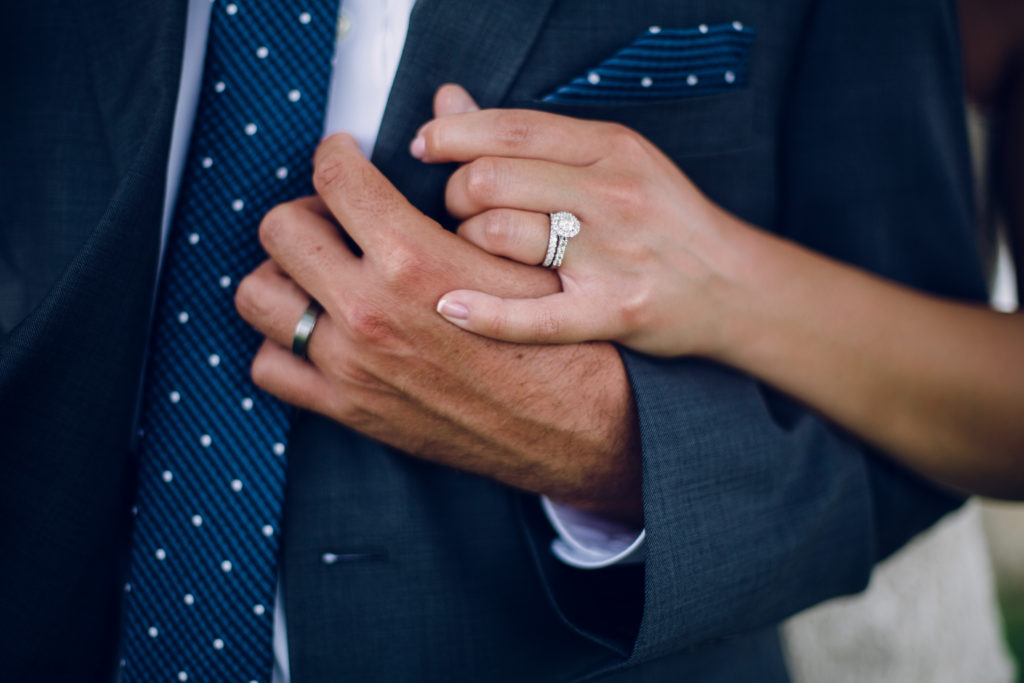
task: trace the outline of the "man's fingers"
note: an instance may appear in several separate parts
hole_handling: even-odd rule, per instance
[[[242,318],[263,335],[283,346],[290,347],[293,339],[296,326],[301,316],[310,303],[311,297],[285,274],[272,261],[266,261],[240,282],[235,295],[235,306]]]
[[[294,355],[289,349],[271,340],[266,340],[254,358],[251,368],[251,373],[254,383],[262,389],[288,403],[304,409],[324,414],[329,413],[333,394],[327,378],[313,365]]]
[[[591,189],[591,171],[585,169],[552,162],[532,159],[484,157],[462,166],[453,173],[446,188],[446,206],[451,215],[464,219],[492,208],[512,208],[542,213],[570,210],[584,221],[588,205],[585,192]]]
[[[446,294],[438,301],[437,312],[450,322],[471,332],[503,341],[536,344],[572,343],[605,338],[597,325],[599,317],[589,314],[582,304],[564,292],[534,299],[505,299],[470,290],[457,290]]]
[[[346,133],[338,133],[322,141],[315,154],[313,179],[316,190],[343,228],[365,253],[372,256],[377,252],[386,252],[399,236],[416,237],[416,233],[423,233],[430,224],[362,153],[354,139]]]
[[[303,290],[326,305],[329,295],[337,289],[342,274],[359,262],[350,250],[333,221],[325,217],[323,207],[317,199],[307,198],[276,206],[267,213],[260,225],[259,234],[262,245],[273,260]]]
[[[579,166],[589,165],[601,159],[608,151],[608,136],[614,124],[577,119],[538,111],[507,109],[490,109],[435,118],[420,129],[410,148],[413,155],[426,162],[464,162],[484,156],[505,156],[538,159]]]
[[[530,265],[539,265],[544,259],[547,253],[550,228],[550,220],[548,214],[510,209],[493,209],[473,216],[459,226],[457,233],[463,238],[488,252]]]

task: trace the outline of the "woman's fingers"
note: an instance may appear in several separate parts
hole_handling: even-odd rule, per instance
[[[547,254],[550,226],[550,220],[548,214],[512,209],[493,209],[473,216],[461,224],[457,231],[459,236],[490,253],[508,258],[529,265],[540,265]]]
[[[544,213],[559,211],[571,211],[584,220],[588,218],[587,211],[597,209],[589,198],[596,193],[592,187],[594,173],[588,169],[532,159],[497,157],[483,157],[460,167],[451,176],[446,188],[446,207],[453,216],[464,219],[490,209],[501,208],[513,208]]]
[[[470,290],[456,290],[446,294],[438,301],[437,312],[448,321],[466,330],[495,339],[516,343],[547,344],[575,343],[608,338],[601,310],[593,310],[589,298],[579,299],[563,292],[535,299],[505,299]]]
[[[423,126],[409,147],[414,157],[429,163],[450,162],[465,162],[484,156],[502,156],[539,159],[571,165],[583,166],[594,163],[608,154],[607,136],[612,124],[573,118],[537,111],[505,109],[490,109],[474,111],[457,97],[451,108],[459,113],[434,119]]]

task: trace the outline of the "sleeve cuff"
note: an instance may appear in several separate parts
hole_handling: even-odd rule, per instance
[[[612,521],[542,497],[541,506],[558,535],[551,543],[551,550],[558,559],[571,566],[583,569],[598,569],[620,564],[642,563],[645,558],[645,531],[620,522]]]

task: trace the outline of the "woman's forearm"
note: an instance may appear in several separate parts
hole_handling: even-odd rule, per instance
[[[952,488],[1003,497],[1024,497],[1024,316],[996,313],[983,307],[940,300],[888,282],[737,222],[725,221],[719,300],[727,302],[722,314],[723,337],[716,358],[748,372],[798,398],[922,474]]]

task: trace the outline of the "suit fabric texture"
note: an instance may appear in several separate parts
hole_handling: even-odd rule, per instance
[[[644,565],[585,572],[560,564],[547,549],[552,534],[534,498],[476,477],[417,461],[316,416],[303,415],[291,427],[282,553],[292,680],[523,681],[787,681],[777,622],[811,604],[865,587],[873,565],[958,503],[889,463],[819,417],[737,372],[697,359],[657,360],[623,350],[639,416],[648,556]],[[451,228],[443,207],[443,186],[452,167],[426,167],[408,156],[407,143],[430,114],[431,95],[442,82],[460,82],[485,106],[527,107],[626,124],[654,141],[714,200],[753,223],[901,282],[952,297],[982,299],[985,291],[970,232],[971,200],[953,3],[924,0],[529,1],[419,0],[372,159],[418,208]],[[0,646],[7,681],[109,681],[117,662],[119,608],[134,482],[133,423],[156,276],[164,177],[181,60],[185,2],[98,0],[8,7],[0,42],[6,105],[0,112],[0,330],[0,412],[3,416],[0,509],[0,588],[6,611]],[[734,89],[653,100],[582,104],[541,99],[627,46],[652,25],[681,29],[735,22],[756,30],[744,83]]]

